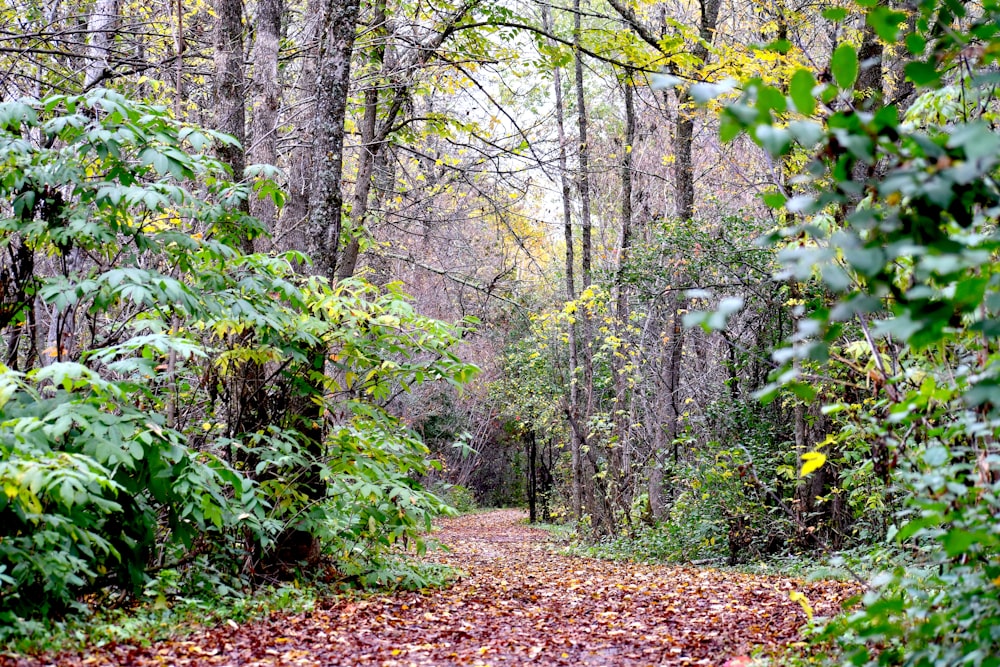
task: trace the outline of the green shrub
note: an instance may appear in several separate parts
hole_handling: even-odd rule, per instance
[[[259,223],[242,212],[252,186],[231,183],[225,167],[211,156],[212,143],[233,143],[231,138],[177,122],[162,108],[135,103],[107,90],[83,95],[0,103],[0,198],[13,203],[0,222],[2,242],[21,263],[0,307],[0,327],[24,327],[37,301],[54,311],[54,344],[37,354],[13,348],[4,357],[25,363],[25,372],[0,366],[0,617],[10,627],[29,628],[28,616],[59,613],[76,607],[79,594],[115,586],[137,595],[152,584],[182,591],[238,589],[296,533],[309,536],[311,553],[317,537],[344,575],[362,581],[417,580],[387,558],[401,540],[422,551],[422,532],[446,505],[416,482],[433,465],[420,438],[383,407],[393,393],[427,381],[462,385],[477,371],[453,354],[461,329],[417,314],[397,284],[377,288],[357,279],[330,283],[294,272],[309,260],[296,253],[275,257],[242,253],[240,244],[260,233]],[[54,273],[42,274],[31,260],[37,255],[53,257]],[[252,187],[280,204],[281,194],[265,179]],[[240,391],[266,377],[249,400]],[[78,319],[88,326],[55,326]]]

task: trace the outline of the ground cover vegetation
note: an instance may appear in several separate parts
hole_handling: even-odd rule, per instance
[[[454,507],[526,505],[530,521],[571,523],[581,552],[623,559],[744,567],[766,563],[825,564],[862,587],[857,606],[828,625],[813,623],[809,594],[790,588],[810,618],[808,659],[871,664],[997,665],[1000,565],[997,422],[997,87],[1000,5],[942,0],[827,2],[684,0],[661,2],[233,0],[162,2],[27,0],[0,4],[0,251],[0,633],[12,639],[84,610],[145,597],[162,606],[310,578],[332,587],[424,587],[449,575],[403,556],[424,550],[431,518]]]

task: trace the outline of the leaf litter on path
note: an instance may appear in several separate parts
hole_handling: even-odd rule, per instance
[[[431,557],[464,573],[455,585],[441,590],[380,595],[362,599],[332,601],[329,607],[304,614],[281,614],[234,628],[227,624],[143,648],[121,644],[95,649],[86,654],[64,654],[47,658],[0,659],[1,667],[109,665],[150,666],[337,666],[420,667],[442,665],[499,666],[503,665],[584,666],[720,665],[757,647],[769,652],[798,639],[800,627],[807,621],[802,605],[789,596],[794,590],[803,595],[818,616],[839,612],[840,602],[857,590],[853,585],[836,582],[805,583],[791,579],[694,568],[639,565],[558,555],[545,546],[546,533],[525,525],[523,513],[507,510],[448,519],[436,536],[452,550]]]

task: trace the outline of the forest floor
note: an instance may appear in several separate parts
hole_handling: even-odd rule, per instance
[[[429,556],[458,569],[464,574],[452,587],[423,593],[408,592],[334,601],[308,614],[280,614],[240,626],[225,625],[143,647],[118,644],[78,653],[0,661],[3,667],[109,665],[335,666],[372,665],[391,667],[443,665],[563,665],[570,666],[721,665],[729,659],[756,651],[773,652],[799,638],[799,629],[806,620],[802,606],[788,597],[793,590],[805,594],[818,615],[834,613],[854,588],[841,582],[809,582],[705,569],[650,566],[564,556],[551,552],[545,532],[527,526],[520,511],[498,511],[446,520],[435,537],[452,549]]]

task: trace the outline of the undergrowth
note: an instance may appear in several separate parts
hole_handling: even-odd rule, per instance
[[[734,564],[728,563],[725,540],[688,534],[680,541],[675,525],[646,526],[632,535],[621,535],[590,542],[570,524],[534,524],[533,527],[545,530],[553,535],[557,551],[566,555],[613,561],[625,561],[653,565],[700,566],[750,574],[793,577],[808,580],[866,580],[887,568],[916,567],[911,557],[896,546],[865,547],[824,554],[817,552],[773,554]]]
[[[196,590],[188,586],[178,587],[179,574],[167,569],[148,583],[140,598],[111,595],[81,599],[85,612],[60,619],[18,619],[0,628],[0,655],[34,654],[73,651],[115,643],[125,643],[146,646],[156,641],[189,635],[201,629],[224,625],[236,626],[262,619],[279,612],[295,614],[307,613],[330,605],[341,599],[400,590],[424,590],[447,586],[457,574],[449,567],[404,556],[387,558],[380,568],[360,579],[344,579],[327,576],[325,580],[301,580],[269,584],[255,589],[237,590],[224,585],[220,592],[210,586]]]

